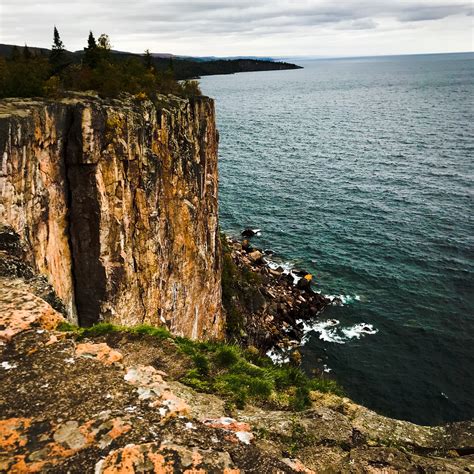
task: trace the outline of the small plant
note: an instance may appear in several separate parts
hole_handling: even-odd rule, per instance
[[[236,346],[223,346],[218,349],[215,357],[218,364],[223,367],[229,367],[237,363],[240,357],[239,350]]]
[[[193,360],[199,375],[204,376],[210,375],[209,374],[210,369],[209,365],[209,361],[207,357],[201,353],[198,353],[193,356]]]

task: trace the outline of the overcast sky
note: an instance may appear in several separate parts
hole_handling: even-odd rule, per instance
[[[195,55],[252,55],[285,56],[309,55],[322,56],[342,56],[434,52],[473,51],[473,1],[439,0],[401,0],[395,1],[373,0],[350,1],[302,0],[193,0],[77,0],[0,0],[0,43],[50,47],[53,25],[57,26],[67,49],[74,50],[84,47],[90,29],[98,36],[102,33],[109,34],[114,49],[137,52],[142,52],[147,48],[154,52]]]

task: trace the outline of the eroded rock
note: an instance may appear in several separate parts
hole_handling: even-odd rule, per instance
[[[18,261],[20,252],[34,270],[46,276],[64,305],[69,320],[86,326],[102,320],[128,325],[146,322],[155,325],[166,325],[173,333],[193,338],[218,338],[223,336],[223,323],[221,314],[220,259],[217,207],[217,138],[213,101],[207,97],[190,100],[160,96],[155,101],[103,100],[86,95],[76,94],[58,101],[6,99],[0,101],[0,222],[6,222],[25,242],[21,249],[4,233],[3,247],[16,250],[17,255],[9,261],[10,270],[19,274],[26,271]]]

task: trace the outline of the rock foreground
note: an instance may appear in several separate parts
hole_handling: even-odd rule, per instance
[[[474,468],[474,432],[472,423],[457,423],[440,427],[424,427],[383,417],[346,399],[314,392],[312,408],[302,412],[268,410],[251,406],[231,413],[223,400],[211,394],[199,393],[177,381],[180,369],[186,362],[172,339],[160,340],[145,336],[126,334],[112,334],[80,342],[71,334],[54,329],[63,319],[51,288],[14,254],[19,248],[6,234],[0,244],[0,472],[21,473],[34,472],[69,473],[239,473],[358,472],[379,473],[412,472],[472,472]]]

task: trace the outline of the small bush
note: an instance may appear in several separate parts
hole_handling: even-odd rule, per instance
[[[198,371],[200,375],[205,376],[209,375],[209,369],[210,367],[208,358],[204,355],[200,353],[198,353],[193,356],[193,360]]]
[[[216,355],[216,361],[220,366],[225,367],[229,367],[237,363],[240,356],[238,347],[233,346],[222,346],[217,350]]]

